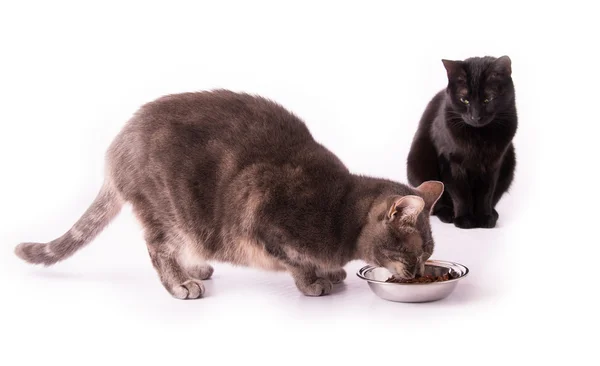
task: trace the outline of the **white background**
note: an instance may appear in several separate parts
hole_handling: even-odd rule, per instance
[[[410,363],[490,364],[556,361],[591,362],[597,341],[585,331],[598,327],[597,271],[593,269],[598,252],[597,144],[599,66],[597,12],[588,5],[570,0],[567,5],[502,1],[447,1],[440,4],[421,2],[262,2],[197,1],[192,3],[112,2],[2,2],[0,8],[0,305],[1,365],[143,364],[223,364],[227,361],[279,364],[370,363],[400,365]],[[472,271],[449,298],[441,302],[414,305],[386,302],[376,297],[354,274],[362,263],[349,263],[346,286],[327,298],[303,298],[289,276],[218,264],[205,299],[190,301],[173,300],[162,287],[150,263],[139,226],[128,208],[90,245],[69,260],[47,269],[26,265],[13,256],[13,246],[22,241],[48,241],[62,234],[84,212],[102,183],[104,151],[124,123],[140,105],[164,94],[221,87],[260,94],[274,99],[302,117],[317,138],[340,157],[353,172],[406,181],[405,161],[413,134],[427,101],[447,83],[441,59],[506,54],[512,57],[520,124],[515,142],[519,163],[513,189],[500,203],[498,229],[462,231],[433,219],[435,258],[465,263]]]

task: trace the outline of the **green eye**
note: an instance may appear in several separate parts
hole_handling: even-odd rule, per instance
[[[484,102],[486,104],[490,102],[490,100],[489,99],[485,99]]]
[[[463,104],[468,105],[469,103],[470,102],[466,99],[462,98],[460,98],[460,100]]]

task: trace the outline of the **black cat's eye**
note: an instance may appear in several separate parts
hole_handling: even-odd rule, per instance
[[[469,104],[469,100],[465,99],[461,97],[460,100],[463,104],[467,105]]]
[[[486,104],[490,102],[490,99],[486,99],[482,102],[484,102],[484,104]]]

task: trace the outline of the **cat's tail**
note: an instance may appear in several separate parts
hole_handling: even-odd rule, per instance
[[[94,239],[109,223],[120,211],[123,205],[123,201],[109,180],[107,180],[102,187],[99,193],[91,205],[77,222],[73,226],[70,230],[60,237],[48,243],[22,243],[16,246],[15,250],[15,254],[22,259],[30,263],[49,266],[69,257]]]

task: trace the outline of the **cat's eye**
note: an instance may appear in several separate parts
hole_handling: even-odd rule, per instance
[[[467,105],[469,104],[469,100],[465,99],[461,97],[460,100],[463,104]]]
[[[490,102],[490,99],[486,99],[482,102],[484,102],[484,104],[486,104]]]

